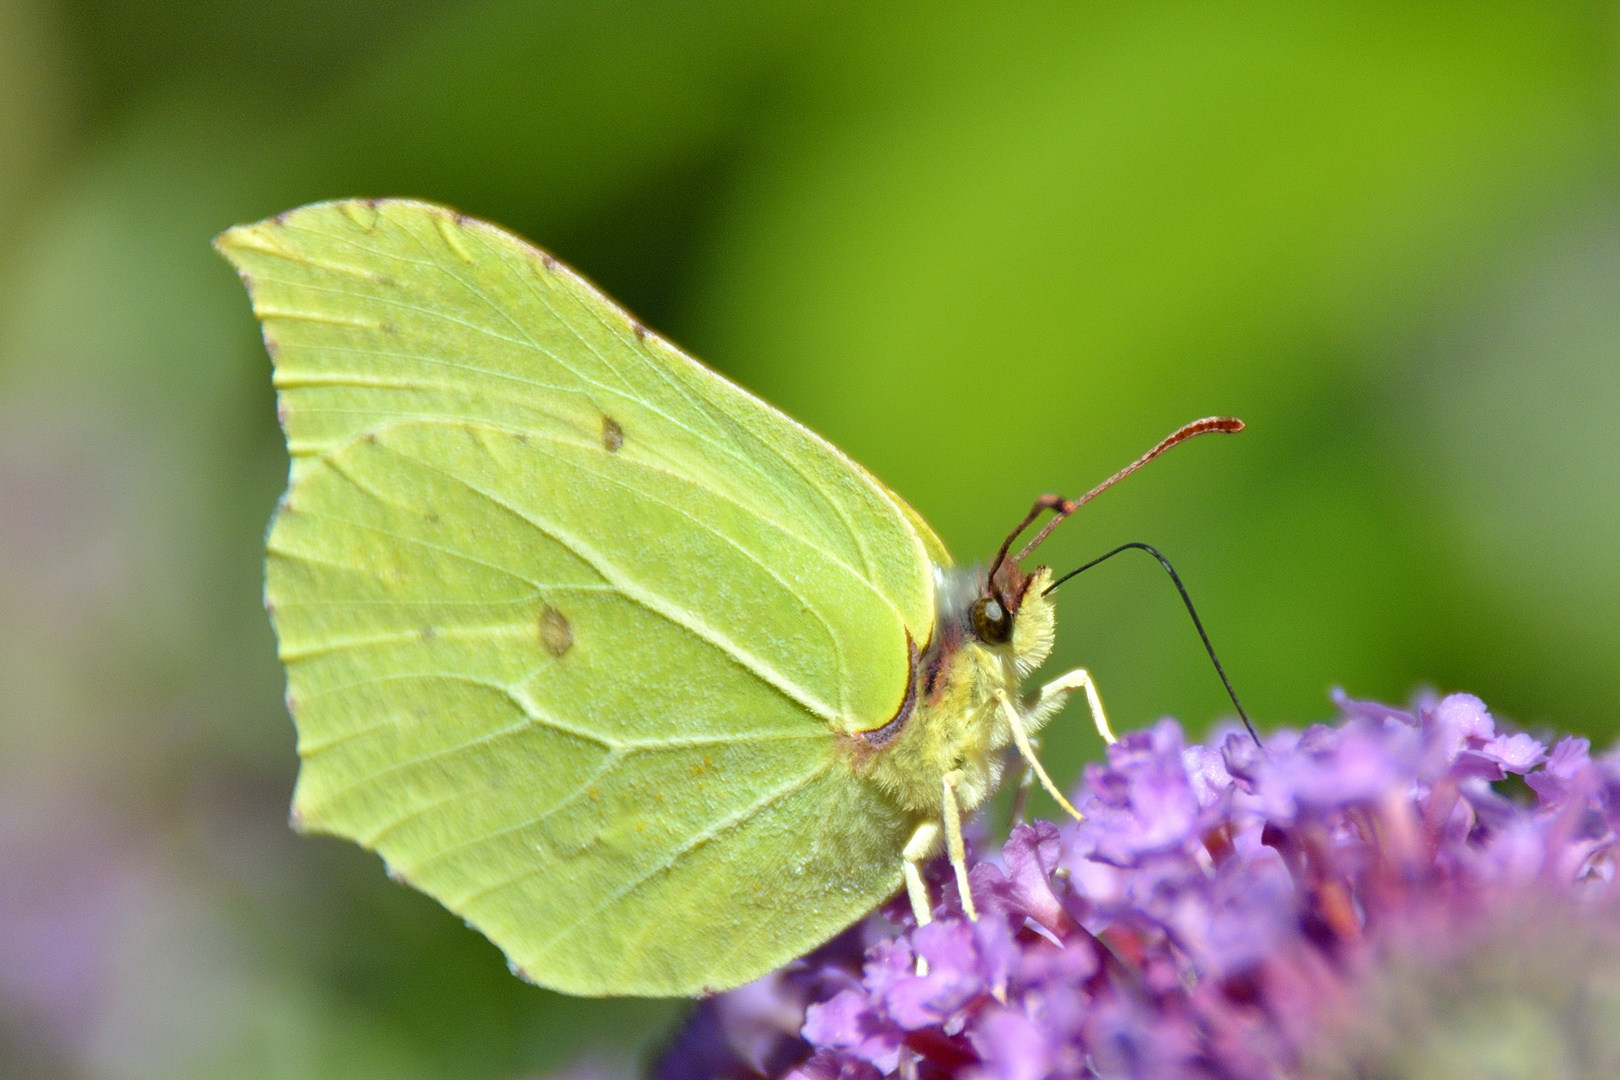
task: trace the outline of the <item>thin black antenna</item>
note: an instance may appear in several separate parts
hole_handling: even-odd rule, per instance
[[[1141,549],[1155,557],[1168,574],[1175,585],[1194,624],[1209,657],[1244,725],[1257,745],[1263,745],[1253,725],[1240,702],[1233,686],[1222,666],[1198,615],[1188,592],[1174,568],[1165,556],[1155,548],[1145,543],[1131,542],[1120,546],[1107,553],[1060,577],[1044,590],[1043,595],[1048,595],[1066,581],[1129,549]]]

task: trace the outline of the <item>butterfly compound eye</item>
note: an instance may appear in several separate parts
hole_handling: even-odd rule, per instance
[[[1008,641],[1011,635],[1012,621],[1006,609],[1000,601],[994,597],[984,597],[976,601],[970,612],[975,633],[982,640],[990,644],[1003,644]]]

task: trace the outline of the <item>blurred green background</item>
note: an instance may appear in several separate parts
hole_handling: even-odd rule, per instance
[[[285,474],[264,355],[238,281],[207,243],[220,228],[316,199],[360,194],[426,196],[515,228],[583,270],[655,327],[837,442],[914,502],[963,560],[982,559],[1040,491],[1080,492],[1186,419],[1229,412],[1251,423],[1242,437],[1193,443],[1106,496],[1056,534],[1044,558],[1062,570],[1127,539],[1155,542],[1177,562],[1249,708],[1267,727],[1324,718],[1330,686],[1399,702],[1423,685],[1476,691],[1504,718],[1610,739],[1620,720],[1620,9],[1580,2],[1138,3],[559,2],[387,0],[0,0],[0,1073],[10,1078],[627,1076],[677,1011],[670,1003],[575,1002],[517,983],[490,945],[346,844],[292,837],[284,823],[296,763],[271,636],[259,606],[261,534]],[[1065,587],[1058,663],[1090,666],[1120,727],[1174,713],[1197,732],[1227,707],[1170,586],[1146,558],[1120,560]],[[1100,747],[1073,711],[1048,736],[1049,764],[1066,778]]]

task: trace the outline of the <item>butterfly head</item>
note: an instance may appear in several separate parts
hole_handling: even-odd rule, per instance
[[[940,648],[934,653],[949,656],[966,649],[977,657],[976,665],[989,668],[1010,666],[1009,677],[1019,680],[1043,664],[1051,652],[1055,617],[1053,602],[1043,593],[1051,581],[1051,571],[1042,565],[1029,574],[1009,562],[993,577],[981,568],[940,570],[936,583],[937,610],[936,635]],[[1008,689],[1016,691],[1016,682]]]

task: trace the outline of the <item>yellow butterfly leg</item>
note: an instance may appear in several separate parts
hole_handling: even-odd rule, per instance
[[[926,884],[921,877],[920,864],[931,856],[937,847],[940,833],[940,824],[933,821],[925,821],[917,827],[903,850],[903,871],[909,899],[918,926],[928,925],[932,920],[931,905]]]
[[[960,779],[960,773],[953,771],[946,774],[943,779],[943,818],[949,859],[954,870],[964,911],[970,921],[977,922],[978,916],[970,889],[965,857],[965,844],[962,836],[960,807],[957,796],[957,785]]]
[[[1082,820],[1082,816],[1058,789],[1036,756],[1030,743],[1024,720],[1004,690],[997,690],[996,698],[1011,729],[1014,740],[1021,754],[1048,793],[1063,809],[1077,820]]]
[[[1017,783],[1009,811],[1009,828],[1024,824],[1028,799],[1034,780],[1034,773],[1025,761],[1019,770]],[[1038,751],[1039,743],[1036,737],[1030,736],[1031,748]]]
[[[926,884],[921,875],[920,864],[937,850],[942,824],[929,820],[919,825],[903,850],[903,872],[909,900],[918,926],[928,925],[932,921],[930,900]],[[961,812],[957,792],[960,774],[953,770],[942,778],[942,817],[948,855],[956,877],[964,911],[970,921],[977,921],[978,916],[971,892],[965,858],[965,846],[961,826]],[[920,955],[915,962],[918,976],[928,974],[927,962]]]
[[[1084,692],[1096,730],[1106,743],[1112,744],[1117,740],[1107,720],[1099,694],[1087,670],[1082,668],[1067,672],[1041,687],[1030,713],[1027,728],[1037,730],[1065,704],[1070,693],[1078,689]]]
[[[914,916],[919,926],[931,923],[931,904],[926,885],[921,875],[920,864],[932,856],[937,848],[941,830],[939,822],[927,821],[918,826],[903,851],[903,873]],[[953,771],[943,777],[942,817],[948,855],[956,877],[965,913],[971,921],[977,921],[978,916],[969,885],[961,823],[961,814],[957,791],[960,773]]]
[[[930,900],[926,884],[921,876],[920,864],[932,855],[938,844],[940,832],[939,822],[926,821],[918,825],[902,852],[904,877],[909,899],[916,922],[919,927],[927,925],[932,921]],[[915,964],[915,972],[919,977],[928,975],[927,961],[918,955]]]

